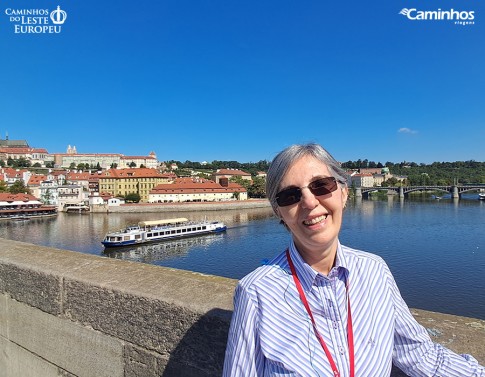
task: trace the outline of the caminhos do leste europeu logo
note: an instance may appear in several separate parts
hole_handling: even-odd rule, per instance
[[[56,34],[61,33],[63,25],[67,19],[67,15],[66,11],[62,10],[60,6],[57,6],[57,9],[53,10],[45,9],[19,9],[7,8],[5,11],[5,15],[9,17],[9,21],[13,24],[14,33],[18,34]]]
[[[419,10],[415,8],[404,8],[398,13],[404,16],[413,21],[451,21],[455,24],[464,25],[473,25],[475,22],[475,11],[458,11],[453,9],[447,10],[438,9],[436,10]]]

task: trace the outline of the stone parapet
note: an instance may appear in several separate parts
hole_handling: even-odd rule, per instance
[[[205,377],[221,375],[226,340],[232,309],[232,296],[236,281],[220,277],[50,248],[19,242],[0,239],[0,377],[41,376],[131,377],[172,376]],[[472,353],[480,362],[485,363],[485,321],[417,310],[412,313],[428,329],[434,340],[460,353]],[[396,369],[392,376],[402,376]]]

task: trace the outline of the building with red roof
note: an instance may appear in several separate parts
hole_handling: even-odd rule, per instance
[[[130,169],[108,169],[99,175],[99,191],[102,192],[108,193],[114,196],[125,196],[131,193],[137,193],[140,195],[141,201],[147,202],[149,198],[149,192],[156,186],[163,183],[171,182],[172,176],[165,174],[163,174],[156,169],[144,168],[132,168]]]
[[[154,203],[181,202],[207,202],[233,200],[247,200],[247,192],[245,188],[238,184],[226,181],[222,184],[217,183],[211,180],[207,180],[198,178],[179,178],[171,183],[161,184],[152,189],[149,194],[149,202]]]

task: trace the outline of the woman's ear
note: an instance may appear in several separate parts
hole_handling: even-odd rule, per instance
[[[345,209],[349,194],[349,190],[347,186],[346,186],[342,188],[342,201],[343,209],[344,207]]]

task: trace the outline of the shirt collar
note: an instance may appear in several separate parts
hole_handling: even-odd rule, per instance
[[[301,283],[305,291],[310,291],[313,284],[318,276],[322,276],[323,278],[329,278],[319,273],[306,263],[301,256],[296,248],[293,240],[291,240],[289,249],[291,258],[292,260]],[[337,250],[335,266],[329,274],[330,276],[335,268],[340,275],[341,271],[347,275],[349,270],[348,267],[348,261],[344,251],[339,241],[337,245]]]

